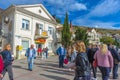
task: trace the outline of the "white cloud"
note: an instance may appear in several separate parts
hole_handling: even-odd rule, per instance
[[[64,15],[67,11],[68,13],[71,12],[71,11],[74,12],[74,11],[87,10],[87,8],[86,5],[83,4],[81,3],[78,3],[77,1],[74,0],[58,0],[57,2],[56,0],[47,0],[46,2],[48,3],[46,3],[48,6],[53,6],[54,7],[49,10],[50,12],[52,12],[52,14],[57,14],[59,17],[63,17]],[[70,14],[71,14],[71,13]]]
[[[46,5],[46,7],[49,11],[50,12],[53,14],[55,14],[60,17],[64,17],[66,15],[64,15],[67,11],[68,13],[72,11],[72,12],[77,11],[83,10],[87,10],[87,9],[86,5],[85,5],[81,3],[77,2],[77,0],[56,0],[58,1],[54,0],[29,0],[31,1],[27,0],[6,0],[11,4],[38,4],[42,3],[45,7]]]
[[[100,3],[91,10],[90,13],[87,14],[83,16],[80,16],[73,20],[73,24],[82,25],[92,27],[96,27],[96,24],[98,28],[103,28],[116,29],[120,29],[120,27],[115,27],[112,25],[119,24],[120,24],[120,23],[112,22],[102,22],[100,18],[100,20],[94,20],[90,17],[100,17],[107,16],[113,14],[114,14],[120,11],[120,7],[119,3],[120,5],[120,0],[101,0],[104,1]]]
[[[104,16],[116,13],[119,11],[120,11],[120,0],[102,0],[105,2],[102,2],[98,5],[90,12],[89,16],[101,16],[99,17]]]
[[[75,3],[75,4],[70,5],[70,9],[71,11],[78,10],[76,11],[83,10],[87,10],[87,7],[83,4],[79,3]]]
[[[95,20],[91,20],[86,18],[85,20],[85,18],[83,19],[77,18],[79,19],[74,20],[73,23],[74,24],[82,26],[92,27],[99,28],[113,29],[120,29],[120,27],[116,27],[112,26],[119,23],[115,22],[104,22]]]

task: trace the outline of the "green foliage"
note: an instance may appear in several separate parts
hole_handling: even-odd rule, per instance
[[[55,16],[57,15],[52,15],[54,19],[55,19],[57,23],[61,23],[61,19],[57,17]]]
[[[101,38],[100,41],[101,42],[105,43],[106,44],[114,44],[115,42],[115,41],[112,37],[106,36],[105,36]]]
[[[86,32],[87,32],[87,29],[83,28],[79,28],[79,26],[76,30],[75,34],[75,38],[76,42],[78,40],[84,41],[85,44],[88,45],[88,39],[87,38],[88,36]]]
[[[115,39],[114,45],[117,45],[115,46],[120,47],[120,42],[117,41],[117,39]]]
[[[63,26],[62,35],[62,44],[67,48],[71,43],[71,38],[70,27],[68,21],[68,14],[66,12],[66,15]]]
[[[61,23],[61,19],[60,18],[56,18],[56,22]]]

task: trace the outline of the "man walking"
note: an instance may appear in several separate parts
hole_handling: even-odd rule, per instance
[[[31,72],[33,68],[34,59],[36,58],[36,52],[34,48],[34,47],[33,43],[30,48],[27,49],[25,56],[27,57],[28,61],[28,68]]]
[[[64,59],[64,58],[66,54],[66,49],[62,46],[64,45],[60,46],[57,50],[57,54],[59,55],[59,68],[63,68],[64,66],[63,67]]]
[[[113,46],[111,43],[108,47],[108,48],[111,53],[113,57],[114,62],[113,71],[113,79],[117,79],[118,77],[118,68],[119,66],[118,65],[120,61],[120,57],[118,52],[117,51]]]

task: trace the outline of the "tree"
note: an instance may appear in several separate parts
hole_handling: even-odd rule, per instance
[[[120,47],[120,42],[117,42],[119,41],[115,38],[114,44],[118,47]]]
[[[62,43],[65,47],[66,48],[70,45],[71,41],[71,37],[70,28],[68,21],[68,14],[66,12],[66,17],[65,17],[63,26],[62,35]]]
[[[56,18],[56,22],[61,23],[61,19],[60,18]]]
[[[57,17],[55,16],[57,15],[52,15],[54,19],[55,19],[57,23],[61,23],[61,19]]]
[[[88,37],[87,33],[87,29],[81,28],[78,27],[76,30],[75,34],[75,38],[76,42],[78,40],[84,41],[85,44],[88,45],[88,41],[87,37]]]
[[[106,44],[114,44],[115,42],[115,41],[112,37],[106,36],[105,36],[101,38],[100,41],[101,42],[105,43]]]

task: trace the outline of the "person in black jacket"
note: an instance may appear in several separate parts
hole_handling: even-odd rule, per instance
[[[90,66],[89,61],[87,56],[86,49],[84,42],[80,41],[77,41],[75,47],[77,52],[78,52],[75,62],[76,67],[75,72],[75,76],[74,80],[90,80],[90,75],[91,71],[90,70]]]
[[[88,55],[87,53],[89,61],[91,65],[91,67],[93,71],[94,80],[96,80],[96,76],[97,68],[95,67],[93,67],[94,55],[98,49],[96,46],[97,45],[92,45],[92,48],[88,50]]]
[[[113,57],[114,62],[113,71],[113,79],[117,79],[118,77],[118,65],[120,61],[120,56],[118,52],[117,53],[117,48],[116,50],[112,44],[111,43],[108,47],[108,48],[111,53]]]
[[[9,80],[14,80],[13,77],[12,63],[13,60],[11,52],[10,53],[11,48],[10,44],[6,44],[8,45],[5,45],[5,47],[3,51],[1,52],[2,58],[3,56],[4,68],[2,72],[3,76],[4,76],[6,72],[8,72],[9,78]],[[2,80],[2,79],[1,78],[1,80]]]

